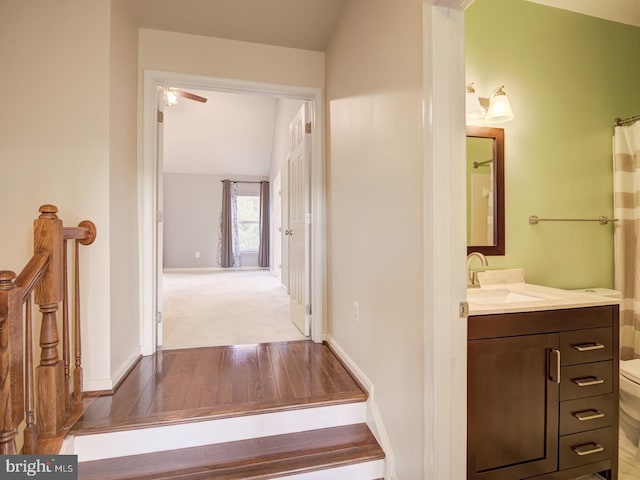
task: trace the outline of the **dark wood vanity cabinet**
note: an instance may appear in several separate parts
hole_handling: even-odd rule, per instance
[[[468,332],[468,427],[467,480],[519,480],[523,479],[566,480],[597,472],[605,479],[617,480],[618,416],[618,305],[603,306],[530,312],[469,316]]]
[[[558,437],[557,430],[559,411],[551,407],[558,404],[559,392],[557,383],[547,375],[549,351],[557,351],[559,343],[556,333],[474,340],[470,340],[468,346],[468,409],[469,423],[468,440],[469,448],[468,455],[469,471],[474,475],[467,478],[499,480],[519,479],[556,470]]]

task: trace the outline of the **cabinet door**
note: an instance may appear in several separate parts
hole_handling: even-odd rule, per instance
[[[556,471],[558,463],[558,412],[559,390],[556,373],[559,368],[554,350],[559,349],[559,338],[557,334],[544,334],[468,341],[468,479],[512,480]]]

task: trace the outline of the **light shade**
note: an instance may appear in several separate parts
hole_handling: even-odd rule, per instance
[[[478,120],[483,118],[485,114],[484,110],[481,105],[478,95],[473,87],[473,83],[469,83],[466,88],[466,117],[468,121]]]
[[[505,86],[501,86],[493,92],[490,98],[488,110],[484,119],[491,122],[504,122],[512,120],[514,116],[507,96],[503,89]]]
[[[171,106],[177,104],[177,97],[176,93],[172,89],[168,88],[165,87],[164,92],[164,102],[165,106]]]

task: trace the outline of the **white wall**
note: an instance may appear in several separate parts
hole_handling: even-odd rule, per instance
[[[220,78],[228,78],[295,86],[321,87],[324,83],[324,53],[229,40],[148,29],[140,29],[139,65],[141,70],[148,69],[161,71],[176,72]]]
[[[136,321],[139,315],[138,254],[137,181],[137,49],[138,31],[135,19],[130,9],[128,0],[111,0],[110,72],[110,116],[109,133],[110,155],[109,185],[110,231],[110,301],[111,317],[110,332],[111,338],[111,380],[117,380],[140,354],[140,331]]]
[[[217,247],[219,239],[219,218],[221,207],[222,191],[221,176],[178,173],[164,173],[163,210],[163,268],[192,268],[217,267]],[[200,252],[200,258],[195,257],[195,251]]]
[[[0,57],[3,61],[0,83],[3,107],[0,111],[0,127],[3,135],[0,144],[0,169],[2,180],[0,192],[0,214],[3,224],[2,248],[0,252],[0,266],[18,271],[31,256],[33,250],[32,223],[41,204],[52,203],[58,206],[65,225],[74,226],[84,218],[93,220],[98,226],[98,238],[88,254],[91,270],[101,268],[108,259],[108,235],[104,237],[104,225],[108,223],[108,147],[108,58],[109,42],[107,1],[90,3],[79,0],[56,4],[34,0],[17,2],[1,2],[0,7]],[[98,285],[106,283],[103,277]]]
[[[329,333],[374,384],[375,397],[397,461],[397,477],[406,480],[423,479],[425,458],[424,383],[423,226],[422,67],[422,1],[350,0],[346,5],[327,50],[326,96],[329,121],[328,198],[328,283]],[[359,301],[360,318],[358,323],[353,317],[353,301]]]
[[[136,226],[130,216],[118,220],[113,229],[111,223],[124,209],[122,205],[133,198],[135,140],[131,134],[135,111],[130,101],[127,106],[120,103],[131,96],[132,71],[126,69],[136,51],[123,2],[110,0],[50,2],[26,0],[0,3],[0,56],[3,60],[0,88],[2,105],[0,112],[0,174],[3,181],[0,191],[0,215],[3,233],[0,251],[0,268],[20,270],[32,254],[32,222],[40,205],[50,203],[57,205],[66,226],[74,226],[84,219],[90,219],[97,225],[98,235],[94,244],[82,249],[82,277],[83,362],[86,388],[109,388],[111,383],[110,344],[112,305],[121,304],[120,314],[136,310],[135,293],[118,296],[126,285],[109,295],[111,286],[119,281],[111,278],[112,270],[122,268],[117,275],[123,277],[131,273],[129,263],[137,264],[136,246],[129,243],[128,231]],[[111,195],[116,189],[122,198],[113,204]],[[135,318],[121,318],[135,327]],[[114,232],[120,239],[113,249]],[[109,181],[116,173],[119,177],[115,184]],[[119,117],[112,123],[112,115]],[[115,99],[116,94],[126,98]]]
[[[217,248],[220,236],[219,221],[222,205],[222,179],[253,181],[269,180],[265,177],[204,175],[177,173],[164,173],[163,242],[163,268],[206,268],[219,267]],[[259,194],[260,187],[258,183],[238,184],[239,193]],[[257,254],[243,254],[241,258],[241,266],[258,266]],[[195,251],[200,251],[200,258],[195,257]]]

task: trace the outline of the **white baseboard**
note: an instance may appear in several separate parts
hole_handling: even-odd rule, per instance
[[[392,480],[396,478],[396,464],[389,437],[384,426],[383,420],[375,400],[374,387],[373,383],[353,360],[331,335],[326,334],[325,339],[334,352],[344,363],[368,392],[369,396],[367,404],[367,424],[380,444],[385,454],[385,473],[384,478],[388,480]]]
[[[182,268],[164,268],[162,273],[183,273],[187,274],[192,273],[219,273],[241,271],[250,271],[265,270],[270,271],[268,267],[247,266],[245,267],[231,267],[227,268],[217,267],[204,267]]]
[[[141,357],[141,352],[137,352],[132,354],[123,362],[121,364],[116,371],[112,373],[112,388],[119,384],[123,379],[129,372],[134,365]]]
[[[95,392],[110,391],[113,387],[112,379],[109,377],[107,378],[95,378],[83,379],[83,392]]]
[[[140,357],[142,353],[136,352],[124,361],[112,375],[111,377],[103,378],[87,378],[83,379],[83,391],[88,392],[98,392],[111,391],[123,378],[127,374],[131,368]]]

